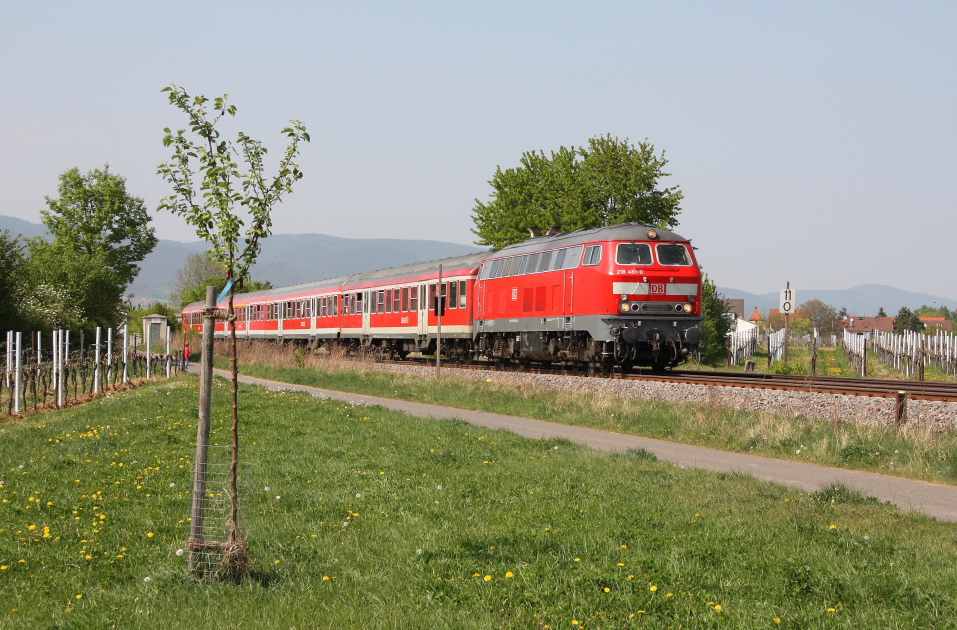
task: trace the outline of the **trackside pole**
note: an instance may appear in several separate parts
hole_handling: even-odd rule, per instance
[[[436,339],[437,343],[436,352],[436,377],[440,375],[441,361],[441,342],[442,320],[442,295],[443,291],[442,276],[442,264],[439,264],[436,298],[435,308],[437,316],[437,335]]]
[[[111,382],[112,374],[113,340],[112,336],[113,328],[107,328],[107,345],[106,349],[107,371],[107,382]]]
[[[215,318],[214,311],[216,304],[216,287],[207,287],[205,307],[203,314],[203,328],[200,363],[199,405],[191,519],[190,540],[187,546],[189,550],[189,570],[198,576],[200,569],[200,550],[202,549],[207,465],[209,444],[213,366],[213,349]]]

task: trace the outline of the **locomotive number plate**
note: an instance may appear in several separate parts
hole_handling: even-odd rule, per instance
[[[661,283],[650,284],[650,294],[655,295],[664,295],[666,291],[665,290],[665,284]]]

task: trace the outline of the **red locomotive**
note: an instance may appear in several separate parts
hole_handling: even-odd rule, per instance
[[[539,236],[496,251],[412,265],[234,296],[238,338],[297,340],[377,349],[399,358],[414,352],[434,354],[439,336],[438,306],[444,309],[441,315],[442,353],[454,360],[469,360],[480,355],[503,362],[568,363],[600,368],[646,366],[659,370],[682,363],[701,341],[701,275],[689,241],[673,232],[639,224],[620,225]],[[201,302],[183,308],[184,329],[201,327]],[[218,322],[216,336],[227,335],[226,323]]]

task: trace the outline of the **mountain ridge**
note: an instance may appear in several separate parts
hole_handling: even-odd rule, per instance
[[[484,251],[480,247],[430,240],[384,239],[355,239],[319,234],[275,234],[264,240],[261,254],[250,275],[255,279],[268,281],[278,287]],[[946,306],[957,311],[957,300],[928,294],[907,291],[881,284],[865,284],[842,290],[795,289],[798,305],[814,298],[839,309],[843,307],[852,315],[875,315],[882,306],[888,315],[895,315],[903,305],[913,310],[924,305]],[[142,302],[169,299],[171,281],[190,255],[208,250],[207,244],[201,241],[186,242],[162,239],[142,263],[140,273],[128,291]],[[779,307],[779,294],[775,292],[757,294],[738,289],[718,286],[717,290],[728,299],[745,299],[745,315],[749,317],[756,307],[765,317],[770,309]],[[30,238],[47,234],[44,226],[17,218],[0,215],[0,231],[5,230]]]

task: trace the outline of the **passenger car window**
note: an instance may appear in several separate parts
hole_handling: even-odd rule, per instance
[[[652,258],[650,246],[645,243],[622,243],[618,245],[616,255],[616,263],[620,265],[647,265],[652,264]]]
[[[659,264],[666,266],[691,266],[692,262],[687,249],[683,244],[673,243],[661,243],[656,245],[656,251]]]

